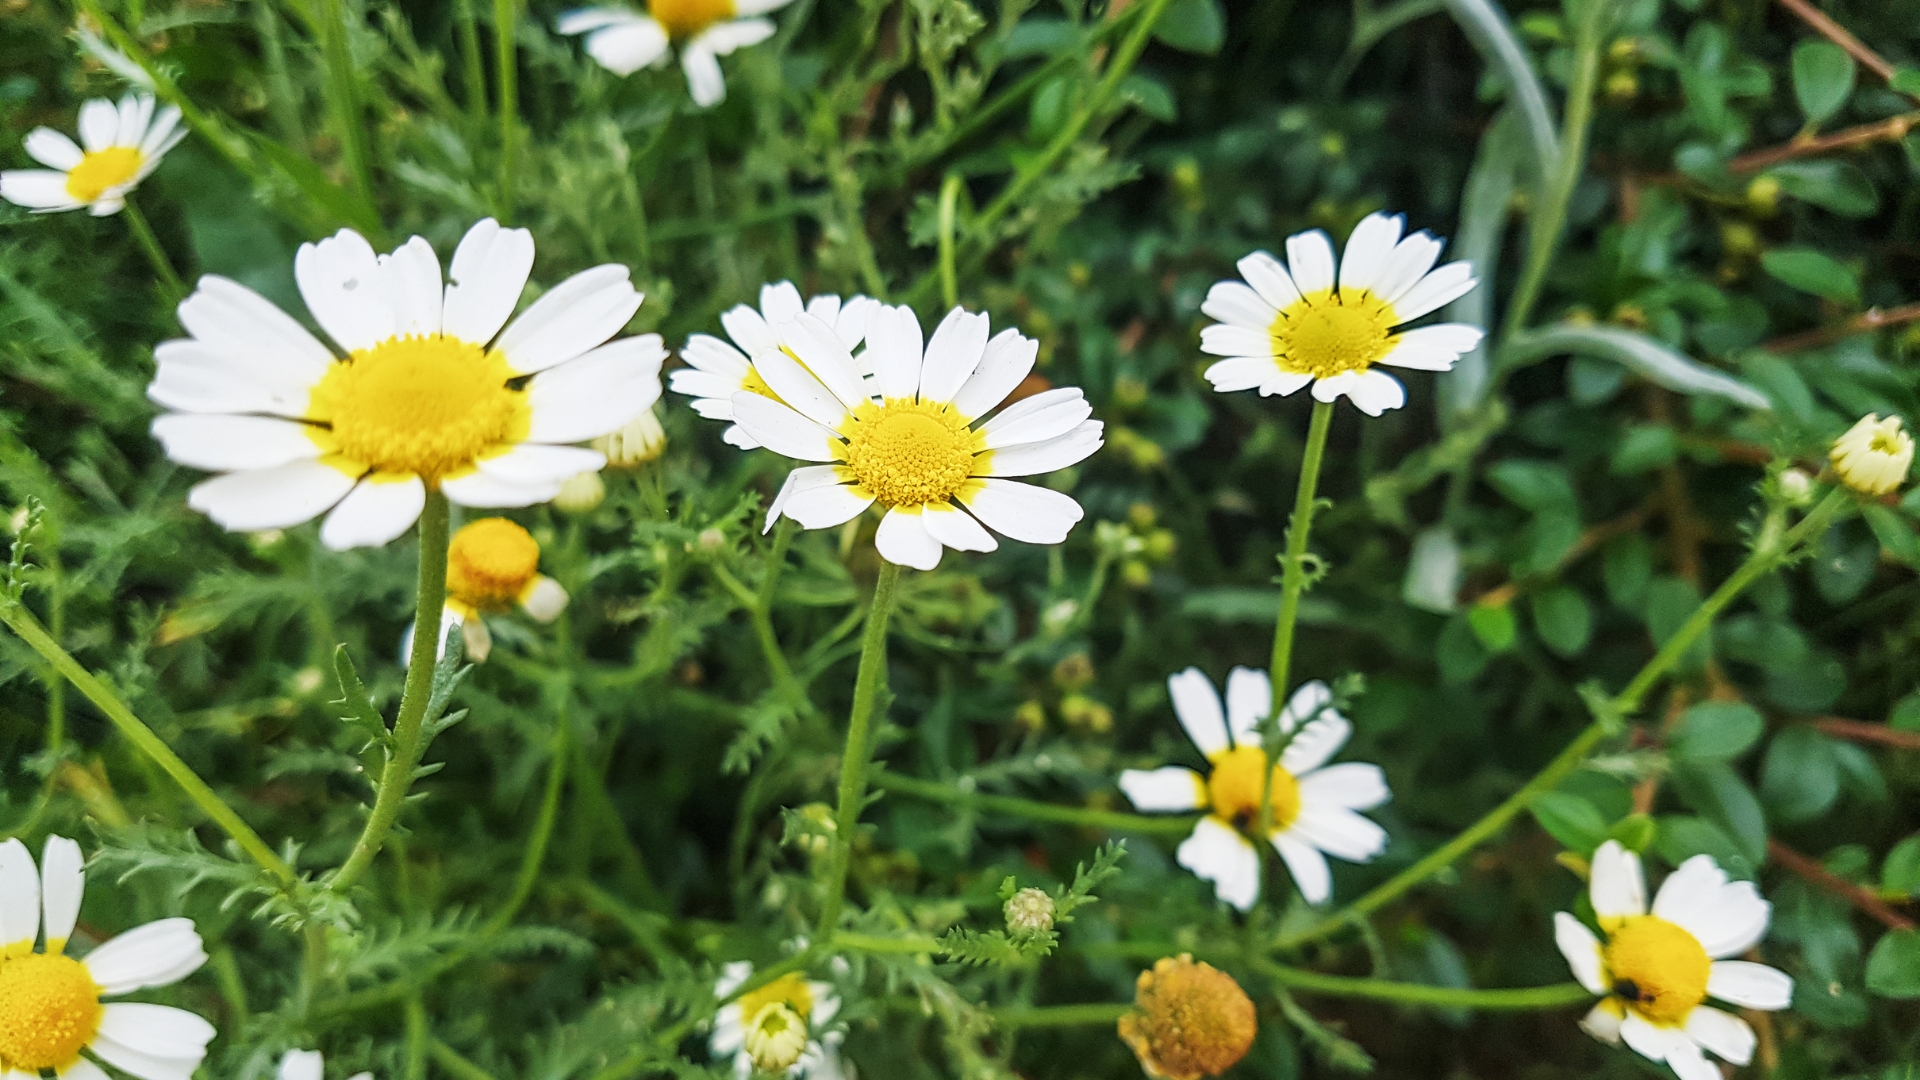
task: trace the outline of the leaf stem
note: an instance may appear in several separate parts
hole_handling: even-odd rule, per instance
[[[519,6],[518,0],[494,0],[494,23],[496,54],[497,105],[501,141],[498,178],[498,209],[503,219],[510,219],[513,211],[513,185],[518,126],[517,58],[515,40]]]
[[[958,173],[950,173],[943,182],[938,205],[939,229],[939,266],[942,288],[943,308],[950,310],[958,305],[958,289],[955,259],[955,231],[958,198],[963,186],[963,179]]]
[[[167,293],[166,302],[170,304],[178,302],[186,293],[185,287],[143,214],[130,195],[126,198],[122,212],[134,237],[144,252],[161,284],[162,289]]]
[[[1183,835],[1191,831],[1195,819],[1193,815],[1150,816],[1066,806],[1021,798],[978,793],[961,789],[949,784],[918,779],[883,770],[874,774],[874,787],[912,797],[954,804],[970,809],[1056,823],[1149,834]]]
[[[1311,527],[1317,503],[1316,493],[1335,404],[1315,399],[1287,533],[1286,553],[1283,560],[1282,593],[1275,627],[1269,671],[1271,690],[1270,718],[1280,716],[1290,688],[1292,653],[1301,596],[1309,584],[1306,565]],[[1263,836],[1271,820],[1273,772],[1266,770],[1263,779],[1257,822],[1261,823]]]
[[[871,751],[870,728],[886,666],[887,631],[901,570],[899,565],[883,559],[867,616],[841,768],[836,825],[826,895],[814,941],[829,942],[837,929],[844,904],[854,834],[865,803],[868,764]]]
[[[346,5],[340,0],[320,0],[316,15],[326,71],[326,97],[332,113],[346,168],[357,194],[370,205],[372,201],[372,190],[369,154],[365,138],[365,129],[356,92],[357,76],[352,55]]]

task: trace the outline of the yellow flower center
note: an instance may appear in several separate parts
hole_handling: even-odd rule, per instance
[[[1242,829],[1250,829],[1255,825],[1262,797],[1263,772],[1268,760],[1263,748],[1252,746],[1239,746],[1212,757],[1213,769],[1207,780],[1209,803],[1213,813]],[[1298,815],[1300,808],[1299,786],[1293,775],[1280,765],[1274,764],[1271,769],[1271,793],[1270,798],[1271,830],[1276,832],[1286,829]]]
[[[389,339],[334,363],[312,391],[309,418],[331,424],[331,432],[315,430],[315,441],[345,458],[380,472],[420,476],[430,484],[469,467],[491,447],[524,438],[532,418],[524,392],[509,385],[515,376],[502,356],[453,337],[408,335]]]
[[[1221,1074],[1242,1059],[1252,1046],[1257,1030],[1257,1016],[1251,1000],[1231,976],[1185,954],[1177,958],[1163,958],[1136,979],[1136,1008],[1117,1023],[1120,1036],[1135,1053],[1149,1077],[1189,1080]]]
[[[671,39],[678,41],[695,36],[715,23],[733,18],[736,10],[734,0],[650,0],[649,13],[662,27]]]
[[[1682,1024],[1689,1013],[1704,1000],[1712,961],[1696,937],[1680,927],[1654,915],[1627,917],[1611,935],[1603,954],[1614,993],[1652,1023],[1672,1026]]]
[[[743,995],[739,1000],[742,1016],[750,1019],[770,1004],[785,1004],[802,1018],[811,1017],[813,1009],[813,993],[807,980],[798,973],[789,973],[757,989]]]
[[[784,404],[784,400],[763,380],[756,367],[750,367],[742,382],[741,390],[759,395]]]
[[[82,1049],[95,1037],[101,1019],[100,990],[82,963],[61,955],[31,954],[0,963],[0,1061],[13,1070],[36,1073],[43,1069],[64,1069],[78,1060]]]
[[[967,483],[974,472],[975,454],[984,438],[970,429],[967,420],[946,404],[893,398],[880,405],[862,404],[840,431],[847,441],[845,464],[865,491],[872,493],[880,504],[890,507],[944,503]]]
[[[82,160],[67,173],[66,192],[75,199],[89,204],[98,199],[107,191],[133,181],[145,160],[145,156],[138,148],[117,146],[85,153]]]
[[[1268,329],[1275,354],[1284,370],[1324,378],[1347,371],[1363,371],[1387,354],[1391,347],[1390,333],[1398,321],[1392,306],[1369,291],[1361,291],[1349,297],[1330,290],[1302,298],[1285,309]]]
[[[479,610],[502,609],[519,598],[536,575],[540,553],[538,542],[521,526],[505,518],[487,518],[474,521],[462,527],[452,538],[448,552],[447,585],[449,599]]]

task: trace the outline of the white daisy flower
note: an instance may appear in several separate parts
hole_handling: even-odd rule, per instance
[[[720,1007],[716,1015],[709,1045],[715,1057],[731,1057],[737,1077],[746,1078],[755,1071],[786,1074],[790,1078],[810,1077],[814,1080],[844,1080],[837,1048],[845,1036],[837,1030],[823,1030],[839,1012],[840,1002],[829,983],[807,980],[798,973],[787,974]],[[715,987],[716,997],[725,998],[747,982],[753,975],[753,965],[745,960],[727,964]]]
[[[866,296],[855,296],[843,303],[837,295],[822,295],[803,302],[799,290],[789,281],[762,286],[759,311],[743,303],[722,314],[721,321],[733,345],[705,333],[690,336],[680,355],[691,366],[669,374],[669,389],[696,399],[691,404],[696,413],[709,419],[733,421],[732,395],[746,390],[779,400],[753,369],[750,358],[782,347],[776,328],[807,312],[831,327],[847,353],[859,348],[866,336],[871,317],[882,305]],[[725,441],[744,450],[760,446],[736,423],[726,430]]]
[[[664,64],[672,48],[678,48],[693,102],[702,108],[714,105],[725,99],[726,88],[718,58],[771,37],[777,29],[771,20],[758,17],[786,5],[792,0],[650,0],[646,14],[624,7],[596,7],[568,12],[560,18],[555,29],[562,35],[588,34],[585,46],[589,56],[614,73],[625,77],[644,67]]]
[[[1210,679],[1195,667],[1168,678],[1168,686],[1180,725],[1212,766],[1207,776],[1180,766],[1124,771],[1118,783],[1137,809],[1148,812],[1208,811],[1177,851],[1177,861],[1203,879],[1214,882],[1218,897],[1243,911],[1251,909],[1260,891],[1260,862],[1247,830],[1256,827],[1268,758],[1255,728],[1271,709],[1271,686],[1266,672],[1236,666],[1228,676],[1225,709]],[[1332,694],[1323,682],[1302,684],[1282,711],[1279,731],[1290,736],[1271,772],[1269,840],[1281,856],[1303,897],[1314,905],[1328,900],[1332,889],[1327,854],[1352,862],[1368,862],[1384,849],[1388,836],[1379,825],[1357,812],[1383,805],[1391,796],[1380,767],[1364,763],[1326,764],[1350,738],[1352,724],[1331,707]]]
[[[1771,1011],[1789,1007],[1794,983],[1787,974],[1764,964],[1723,959],[1752,949],[1766,933],[1771,908],[1751,882],[1731,882],[1710,856],[1700,854],[1684,862],[1663,884],[1648,914],[1643,870],[1638,855],[1610,839],[1596,851],[1591,867],[1590,897],[1605,943],[1571,913],[1555,914],[1556,941],[1579,983],[1605,998],[1582,1020],[1582,1028],[1604,1043],[1622,1043],[1655,1062],[1665,1061],[1682,1080],[1721,1080],[1721,1070],[1702,1055],[1704,1049],[1737,1066],[1750,1062],[1756,1034],[1740,1016],[1703,1004],[1710,997],[1736,1006]]]
[[[324,1057],[319,1051],[290,1050],[283,1055],[277,1070],[278,1080],[323,1080],[324,1070]],[[349,1080],[374,1080],[371,1071],[353,1075]]]
[[[1204,372],[1218,393],[1258,388],[1262,396],[1289,395],[1312,382],[1315,400],[1331,403],[1344,394],[1362,411],[1375,416],[1405,403],[1405,390],[1394,377],[1371,368],[1375,364],[1444,372],[1482,340],[1482,329],[1464,324],[1440,324],[1394,333],[1395,328],[1442,307],[1476,286],[1471,265],[1463,261],[1432,269],[1444,245],[1424,231],[1402,238],[1403,217],[1375,213],[1362,220],[1350,235],[1337,275],[1332,243],[1319,229],[1288,238],[1286,266],[1263,250],[1244,257],[1237,265],[1246,281],[1221,281],[1212,287],[1201,311],[1220,322],[1203,329],[1201,350],[1224,358]]]
[[[389,255],[379,255],[353,230],[300,248],[294,270],[306,307],[338,348],[337,354],[264,298],[231,280],[207,275],[178,309],[189,338],[160,343],[150,397],[172,411],[156,418],[152,430],[175,462],[223,474],[194,487],[187,502],[230,530],[255,531],[297,525],[329,510],[320,537],[330,549],[382,545],[402,534],[418,517],[430,487],[467,507],[523,507],[553,498],[567,479],[606,464],[602,453],[570,445],[616,430],[650,407],[660,394],[661,338],[652,334],[610,341],[643,302],[622,266],[602,265],[567,278],[509,322],[535,258],[531,233],[486,219],[460,241],[443,289],[440,263],[430,244],[416,236]]]
[[[81,906],[84,887],[83,859],[79,846],[69,838],[49,837],[38,872],[28,848],[16,838],[0,844],[0,1060],[0,1074],[8,1080],[30,1080],[51,1069],[63,1080],[108,1080],[108,1075],[92,1057],[143,1080],[190,1080],[216,1030],[202,1017],[178,1008],[148,1003],[103,1003],[101,999],[174,984],[200,968],[208,959],[191,919],[171,918],[145,924],[103,943],[78,960],[64,954]],[[35,941],[44,925],[44,949],[35,953]]]
[[[110,216],[124,208],[126,196],[157,167],[163,156],[186,134],[176,129],[182,113],[174,105],[156,111],[156,100],[152,96],[128,94],[116,105],[107,99],[88,100],[79,113],[80,146],[61,132],[42,126],[25,137],[26,152],[49,169],[0,171],[0,198],[45,213],[87,208],[95,216]]]
[[[839,526],[877,502],[888,510],[875,537],[880,555],[896,564],[929,571],[938,565],[944,548],[991,552],[999,545],[983,524],[1016,541],[1059,544],[1084,513],[1078,503],[1062,493],[1006,479],[1055,471],[1081,461],[1102,446],[1102,427],[1078,388],[1055,389],[1018,401],[975,428],[1032,371],[1038,344],[1010,328],[989,340],[989,317],[954,308],[923,347],[922,329],[911,308],[880,306],[872,313],[863,356],[874,367],[874,380],[866,380],[834,327],[806,313],[776,328],[781,346],[755,355],[752,369],[776,396],[741,391],[732,397],[734,420],[751,438],[779,454],[828,464],[794,469],[768,512],[767,527],[783,515],[810,529]]]

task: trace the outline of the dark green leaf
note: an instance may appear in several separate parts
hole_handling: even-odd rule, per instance
[[[1759,864],[1765,857],[1767,836],[1765,818],[1759,801],[1744,781],[1727,766],[1713,762],[1676,762],[1672,775],[1676,791],[1687,805],[1722,829],[1738,846],[1742,854],[1753,864]]]
[[[1822,252],[1809,248],[1783,248],[1764,252],[1761,257],[1761,265],[1771,276],[1793,288],[1848,306],[1857,306],[1861,301],[1858,271],[1850,268]]]
[[[1764,721],[1758,711],[1745,703],[1710,701],[1696,705],[1687,710],[1668,740],[1668,749],[1675,757],[1697,760],[1726,760],[1738,757],[1756,743],[1764,731]]]
[[[1584,798],[1565,792],[1553,791],[1544,793],[1533,800],[1528,809],[1545,830],[1568,849],[1588,856],[1607,839],[1607,823],[1600,811]]]
[[[1824,814],[1838,796],[1840,780],[1839,764],[1828,737],[1808,726],[1792,726],[1781,731],[1769,744],[1761,769],[1761,791],[1770,812],[1776,820],[1788,823],[1807,821]]]
[[[1218,0],[1173,0],[1154,27],[1153,35],[1162,43],[1187,52],[1210,55],[1220,52],[1226,38],[1226,15]]]
[[[1564,657],[1575,657],[1586,648],[1592,632],[1592,614],[1585,598],[1577,589],[1566,586],[1559,586],[1538,592],[1532,599],[1532,612],[1536,631],[1549,649]]]
[[[1868,991],[1882,997],[1898,999],[1920,998],[1920,930],[1893,930],[1884,935],[1872,950],[1867,963],[1865,979]]]
[[[1852,92],[1856,76],[1855,61],[1839,46],[1823,39],[1808,39],[1799,43],[1793,50],[1791,64],[1794,92],[1802,111],[1810,122],[1817,124],[1830,118],[1841,109]]]
[[[1478,604],[1469,611],[1468,618],[1475,635],[1489,652],[1498,653],[1508,650],[1515,642],[1517,632],[1516,621],[1509,605],[1502,604],[1498,605]]]

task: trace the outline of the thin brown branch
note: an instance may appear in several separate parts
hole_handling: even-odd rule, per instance
[[[1895,910],[1872,891],[1832,874],[1818,861],[1785,845],[1776,839],[1768,839],[1768,853],[1771,858],[1816,886],[1846,900],[1859,910],[1894,930],[1916,930],[1916,923]]]
[[[1891,80],[1895,67],[1806,0],[1777,0],[1781,5],[1793,13],[1817,32],[1844,50],[1863,66],[1872,71],[1884,81]]]
[[[1824,717],[1814,721],[1812,726],[1826,734],[1851,741],[1871,743],[1906,750],[1920,750],[1920,732],[1906,731],[1892,728],[1885,724],[1866,722],[1836,717]]]
[[[1781,146],[1737,156],[1728,163],[1729,171],[1736,174],[1747,174],[1761,171],[1783,161],[1882,142],[1896,142],[1905,137],[1920,121],[1920,112],[1910,112],[1878,121],[1849,128],[1823,136],[1798,139]]]
[[[1820,347],[1861,333],[1920,320],[1920,302],[1884,309],[1874,308],[1835,326],[1824,327],[1775,339],[1761,345],[1767,351],[1782,354]]]

